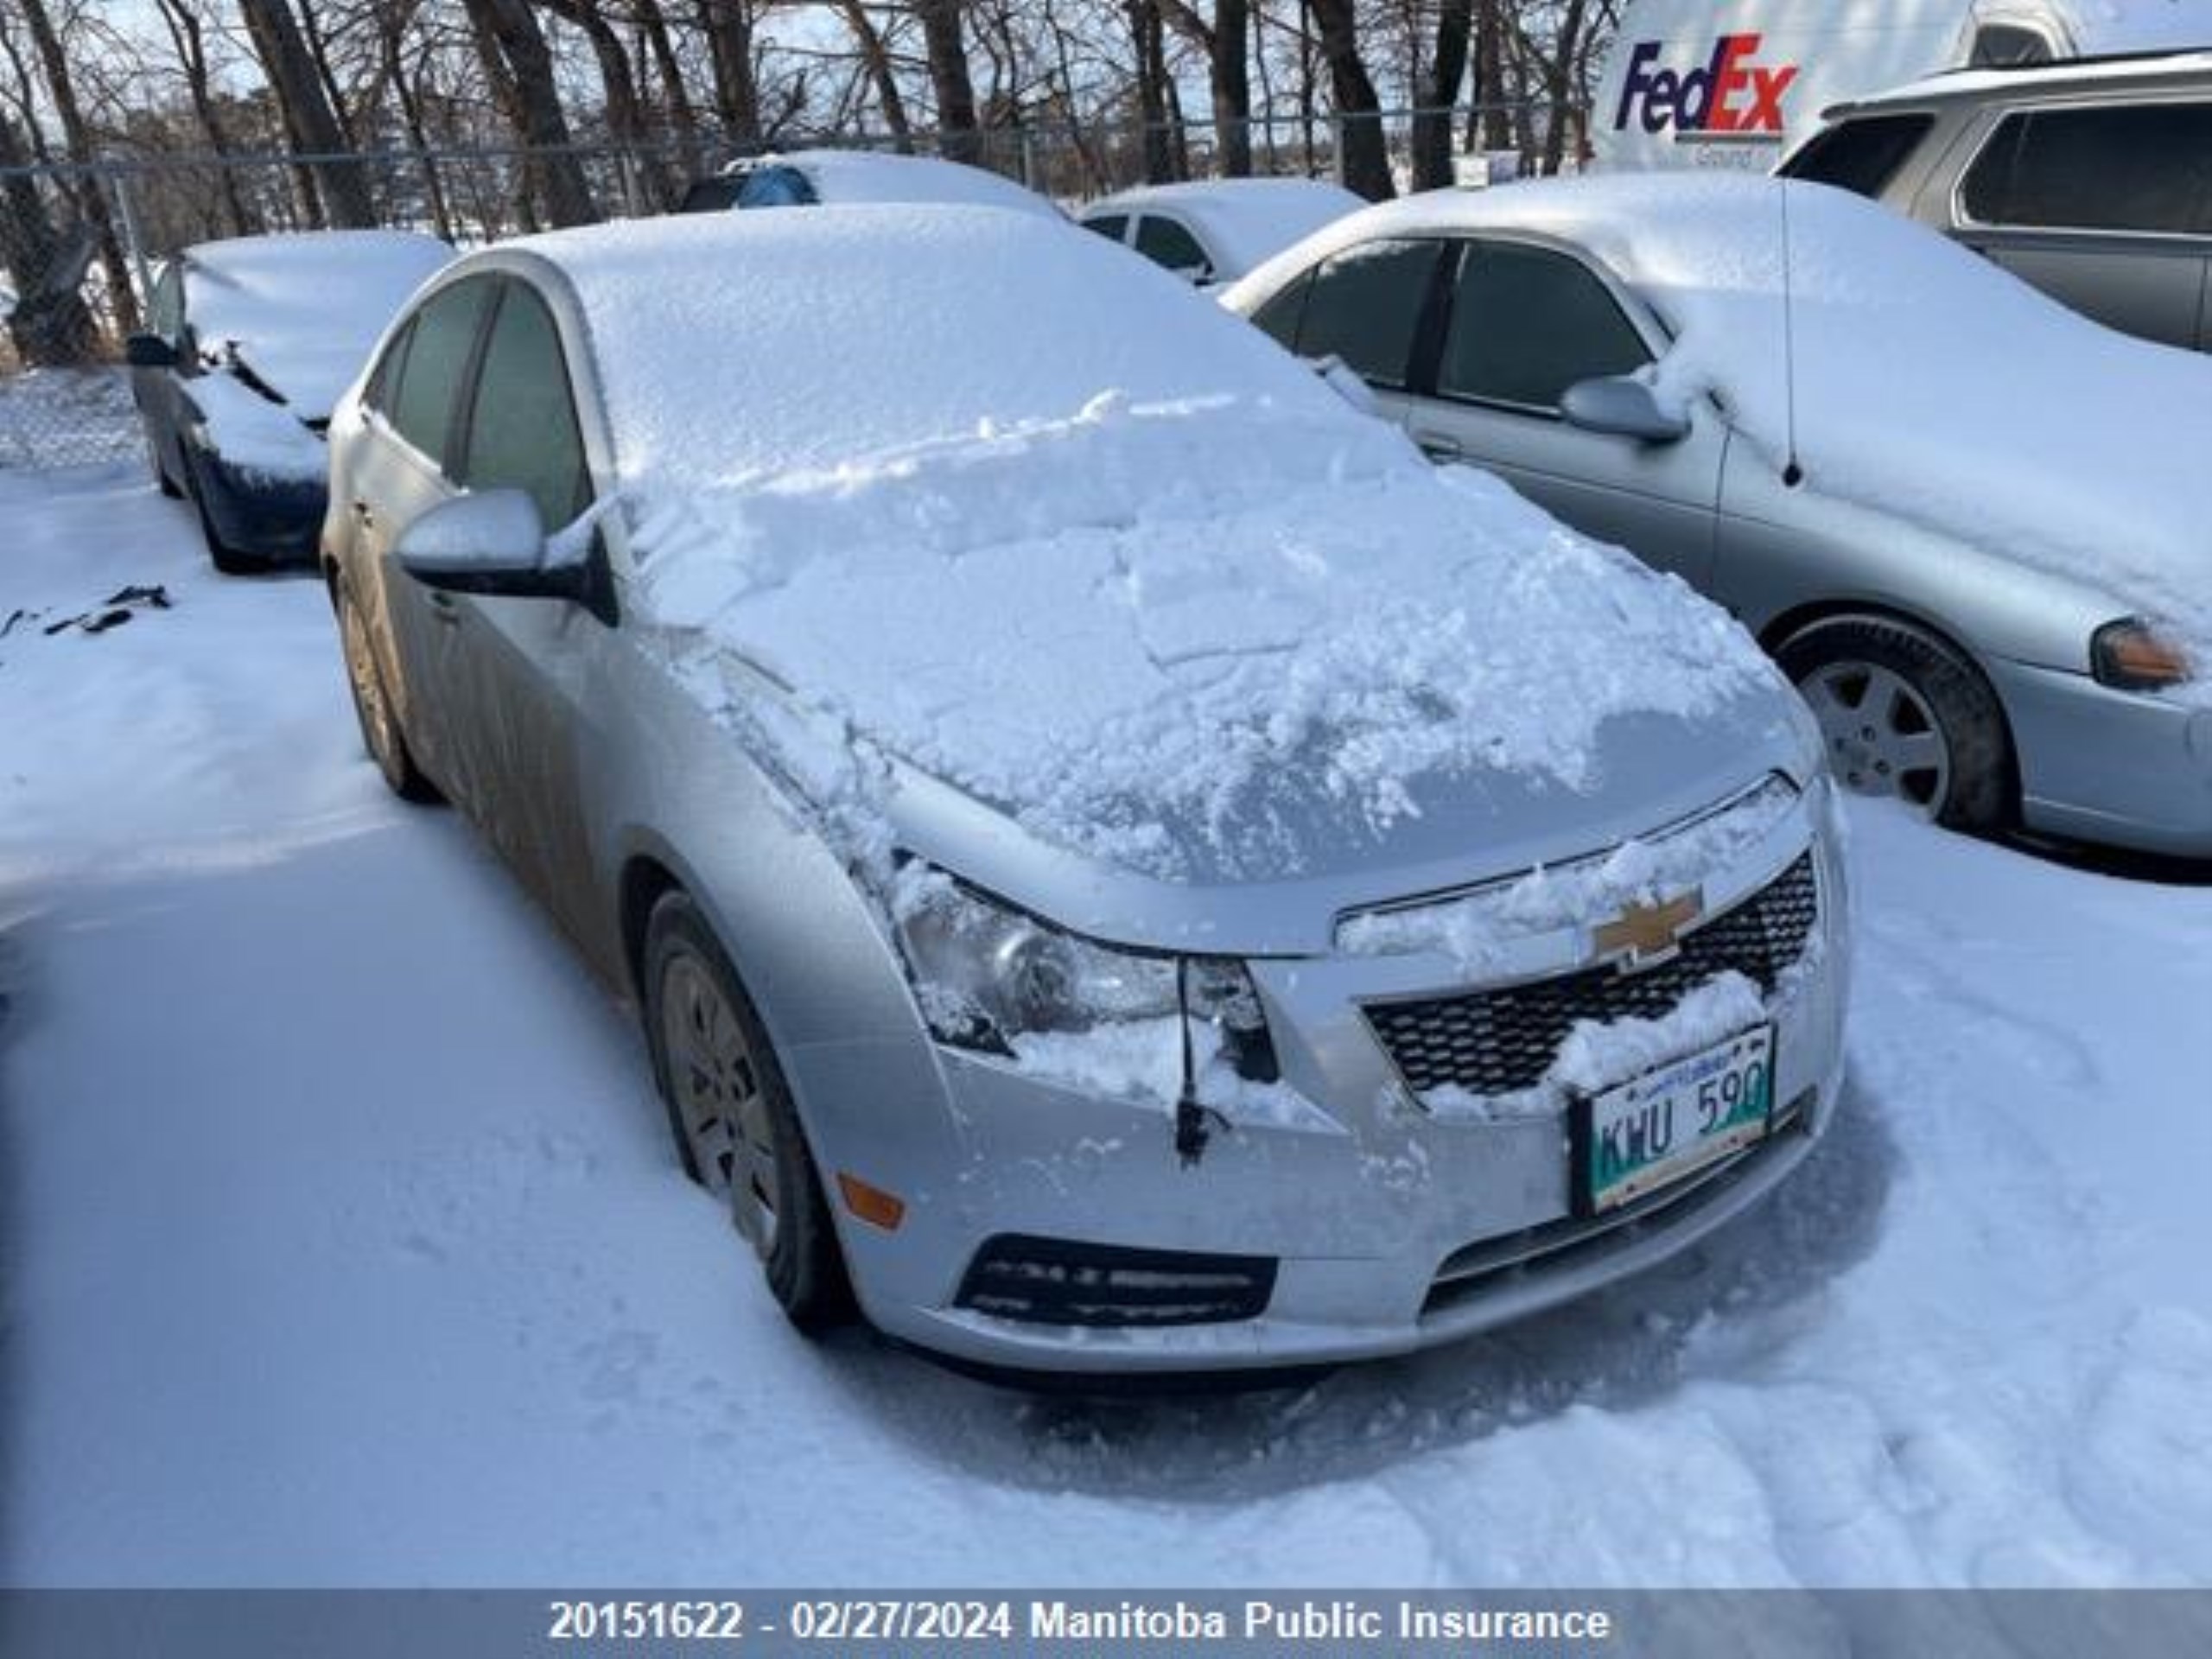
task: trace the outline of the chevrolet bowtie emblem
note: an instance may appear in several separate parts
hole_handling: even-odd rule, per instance
[[[1674,956],[1679,949],[1680,935],[1703,914],[1702,890],[1695,889],[1655,906],[1629,905],[1616,919],[1599,925],[1593,937],[1599,958],[1618,958],[1623,971],[1655,964]]]

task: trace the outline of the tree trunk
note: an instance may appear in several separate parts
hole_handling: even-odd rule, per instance
[[[672,193],[657,158],[650,151],[642,102],[629,54],[601,10],[600,0],[535,0],[537,3],[582,32],[594,52],[602,82],[605,117],[609,135],[625,152],[620,159],[626,181],[643,187],[644,202],[631,200],[625,203],[629,212],[663,211],[672,203]]]
[[[1466,73],[1473,22],[1472,0],[1442,0],[1428,75],[1420,92],[1422,108],[1414,118],[1412,134],[1412,174],[1414,188],[1418,191],[1447,187],[1453,182],[1452,150],[1454,136],[1451,111]]]
[[[21,8],[31,34],[72,159],[81,163],[97,161],[96,148],[77,99],[69,62],[44,0],[21,0]],[[106,277],[116,327],[124,334],[137,331],[140,315],[129,264],[115,229],[99,177],[82,174],[74,192],[80,213],[93,231]]]
[[[1474,133],[1478,147],[1485,151],[1503,151],[1514,147],[1507,97],[1505,35],[1500,0],[1477,0],[1477,41],[1475,97],[1478,108]]]
[[[1124,0],[1123,13],[1128,28],[1135,70],[1135,89],[1145,182],[1156,184],[1172,181],[1174,173],[1166,99],[1166,73],[1163,31],[1160,10],[1154,0]]]
[[[973,162],[980,160],[981,146],[974,90],[969,70],[961,17],[962,0],[911,0],[924,32],[925,52],[936,103],[941,152],[949,159]]]
[[[287,0],[238,0],[253,43],[276,100],[294,155],[327,157],[346,149],[343,137],[310,54]],[[313,198],[322,218],[340,227],[365,228],[375,224],[370,198],[357,163],[323,160],[307,163],[306,171],[313,184]]]
[[[839,9],[860,49],[863,65],[898,153],[911,154],[913,149],[911,124],[885,42],[860,0],[840,0]]]
[[[1252,171],[1251,110],[1249,60],[1251,49],[1250,0],[1217,0],[1211,25],[1183,0],[1161,0],[1161,13],[1166,23],[1205,54],[1208,61],[1210,93],[1214,115],[1217,170],[1225,177],[1248,177]]]
[[[535,16],[524,0],[462,0],[483,50],[499,60],[507,73],[495,82],[495,92],[511,128],[525,152],[525,170],[533,199],[542,207],[544,220],[556,227],[592,223],[599,217],[560,105],[550,51]]]
[[[233,149],[213,97],[210,71],[205,47],[204,24],[191,0],[157,0],[187,84],[188,98],[210,149],[219,156],[229,155]],[[257,228],[240,194],[232,168],[218,163],[215,170],[231,234],[245,236]]]
[[[1310,0],[1310,10],[1317,25],[1322,53],[1329,68],[1333,105],[1338,124],[1342,181],[1347,188],[1370,200],[1385,200],[1396,194],[1389,168],[1378,96],[1359,49],[1355,0]]]
[[[81,363],[94,354],[98,331],[83,296],[83,281],[92,257],[92,239],[88,232],[67,239],[55,226],[36,180],[26,172],[10,171],[0,182],[0,202],[6,211],[0,221],[0,258],[13,279],[18,298],[6,321],[10,338],[16,355],[26,364],[42,366]],[[35,163],[22,137],[4,112],[0,112],[0,168],[22,168]]]

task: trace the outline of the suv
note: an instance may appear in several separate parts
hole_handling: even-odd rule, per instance
[[[2212,349],[2212,52],[2095,59],[1940,76],[1827,111],[1826,125],[1781,165],[1782,175],[1837,186],[1881,201],[1966,244],[2062,302],[2110,326],[2168,345]]]

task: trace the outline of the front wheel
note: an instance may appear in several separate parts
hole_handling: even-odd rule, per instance
[[[851,1312],[850,1288],[824,1194],[787,1086],[759,1016],[697,906],[680,891],[663,897],[650,914],[644,951],[645,1024],[658,1084],[683,1166],[693,1179],[729,1204],[735,1224],[753,1247],[772,1293],[794,1325],[810,1332],[837,1324]]]
[[[1817,623],[1787,639],[1777,652],[1778,661],[1808,703],[1819,724],[1831,767],[1846,788],[1862,795],[1897,798],[1946,827],[1981,833],[2002,828],[2012,816],[2015,766],[2004,713],[1987,682],[1961,652],[1928,631],[1886,618],[1845,616]]]

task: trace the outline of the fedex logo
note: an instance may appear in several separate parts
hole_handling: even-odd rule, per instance
[[[1783,98],[1801,72],[1796,65],[1769,67],[1752,62],[1764,37],[1756,32],[1719,36],[1707,64],[1683,73],[1657,66],[1662,42],[1643,41],[1633,49],[1615,123],[1616,130],[1626,130],[1632,118],[1638,119],[1643,130],[1655,135],[1673,127],[1679,138],[1715,139],[1778,137],[1783,130]]]

